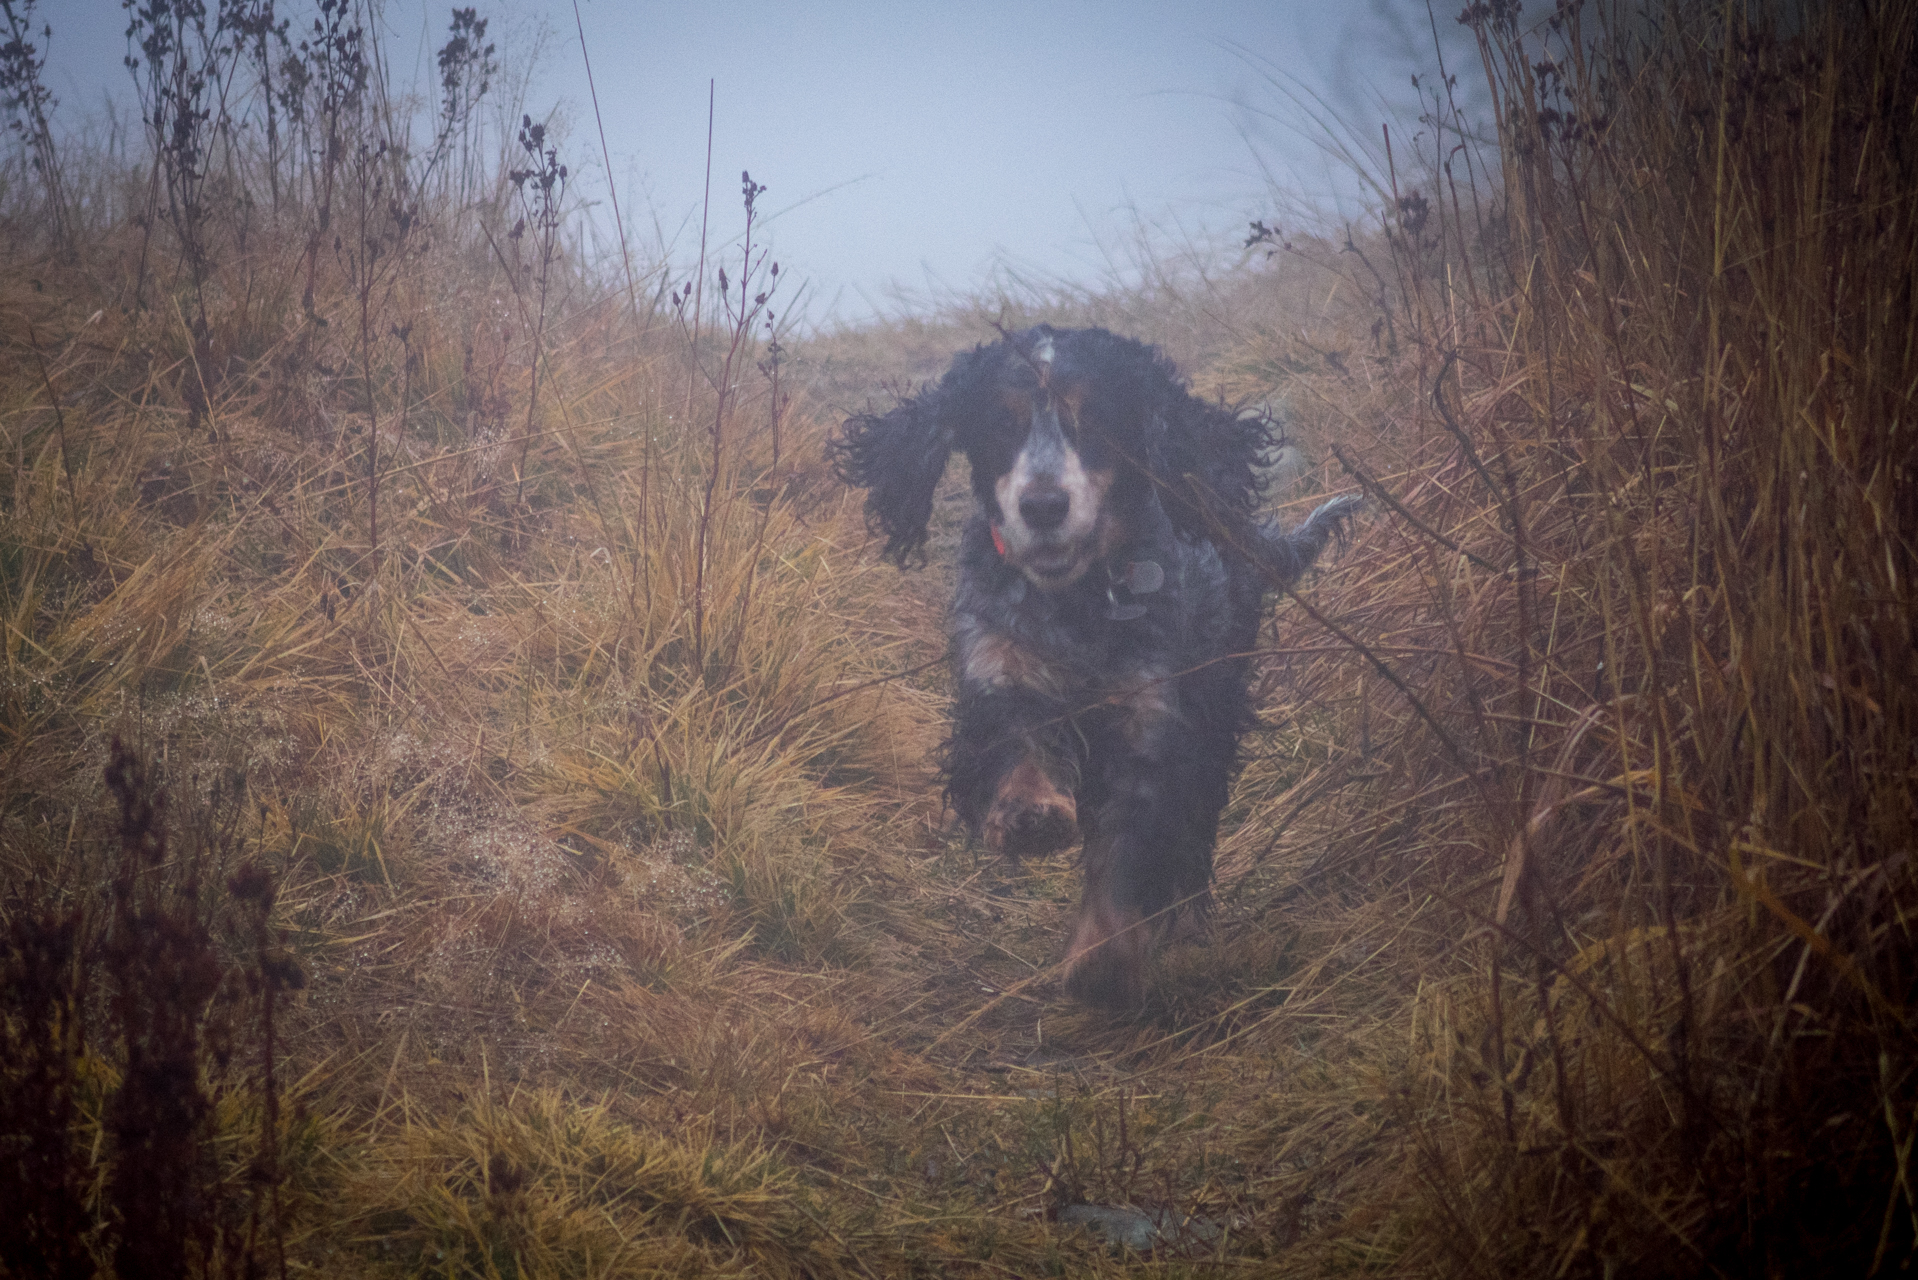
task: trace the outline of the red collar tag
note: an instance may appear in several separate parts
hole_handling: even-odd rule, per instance
[[[1002,559],[1007,556],[1007,548],[997,525],[989,525],[992,541],[995,549]]]

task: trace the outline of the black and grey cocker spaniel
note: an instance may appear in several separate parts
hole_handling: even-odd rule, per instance
[[[959,355],[938,384],[886,413],[853,416],[830,448],[841,477],[868,492],[867,519],[901,568],[922,559],[935,490],[952,450],[968,455],[977,507],[963,531],[951,625],[958,701],[944,759],[949,802],[991,851],[1015,857],[1059,851],[1083,834],[1085,886],[1068,952],[1067,986],[1078,999],[1113,1008],[1139,1002],[1152,939],[1184,909],[1201,909],[1207,898],[1217,827],[1243,732],[1253,723],[1246,682],[1265,590],[1296,582],[1359,506],[1355,496],[1330,500],[1288,534],[1257,519],[1262,466],[1276,442],[1266,424],[1191,396],[1167,359],[1145,344],[1101,330],[1037,327]]]

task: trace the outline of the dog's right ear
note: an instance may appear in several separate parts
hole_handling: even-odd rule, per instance
[[[887,537],[884,556],[902,568],[922,562],[934,494],[953,448],[953,437],[940,412],[942,395],[936,390],[903,402],[884,415],[864,414],[847,419],[839,435],[828,443],[827,452],[837,474],[848,484],[869,490],[865,508],[869,530]]]

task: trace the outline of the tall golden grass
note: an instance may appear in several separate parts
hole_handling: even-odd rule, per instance
[[[1364,744],[1317,813],[1331,871],[1374,903],[1389,885],[1403,906],[1395,925],[1430,938],[1394,1023],[1405,1039],[1390,1109],[1409,1158],[1381,1187],[1368,1243],[1399,1269],[1467,1274],[1870,1273],[1905,1265],[1913,1249],[1911,951],[1914,729],[1912,407],[1918,254],[1908,130],[1918,103],[1912,15],[1900,7],[1670,6],[1650,14],[1566,5],[1533,37],[1495,3],[1468,9],[1497,101],[1498,152],[1478,168],[1438,95],[1414,159],[1399,139],[1373,360],[1346,359],[1351,377],[1313,380],[1316,431],[1393,515],[1315,611],[1352,640],[1293,669],[1344,702],[1345,741]],[[1310,354],[1275,344],[1266,363]]]
[[[1441,88],[1418,138],[1394,135],[1382,225],[1344,237],[1266,235],[1245,264],[1168,263],[1104,294],[1017,280],[929,313],[769,344],[735,247],[724,306],[659,262],[597,274],[540,196],[551,140],[428,184],[409,173],[394,110],[366,109],[322,238],[319,183],[228,152],[229,199],[159,210],[153,175],[70,154],[51,185],[17,164],[5,196],[0,521],[0,899],[4,960],[4,1270],[21,1274],[864,1275],[921,1273],[1872,1274],[1911,1260],[1914,703],[1914,25],[1904,10],[1673,5],[1652,16],[1571,5],[1531,32],[1502,4],[1470,9],[1498,109],[1495,141],[1474,141]],[[1375,512],[1351,550],[1275,611],[1258,679],[1273,725],[1251,737],[1222,838],[1212,935],[1170,949],[1136,1019],[1078,1011],[1052,984],[1075,878],[1068,859],[993,865],[944,827],[930,770],[942,723],[940,585],[877,567],[818,454],[834,416],[1006,324],[1044,320],[1124,327],[1174,351],[1201,392],[1284,404],[1308,471],[1282,504],[1362,486]],[[1155,1228],[1118,1246],[1073,1224],[1080,1205],[1131,1206]]]

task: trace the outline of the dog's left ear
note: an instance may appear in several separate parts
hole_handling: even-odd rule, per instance
[[[903,569],[922,561],[933,496],[953,448],[952,432],[941,422],[941,392],[933,391],[904,401],[885,415],[860,414],[846,420],[840,434],[828,443],[828,455],[838,475],[849,485],[869,490],[865,507],[869,529],[888,538],[883,555]]]
[[[1260,467],[1277,445],[1270,428],[1257,417],[1241,417],[1224,408],[1203,402],[1182,389],[1166,401],[1149,450],[1151,470],[1166,514],[1180,534],[1191,538],[1232,541],[1248,532],[1262,492]]]

